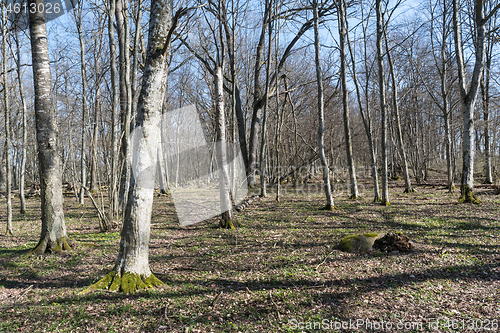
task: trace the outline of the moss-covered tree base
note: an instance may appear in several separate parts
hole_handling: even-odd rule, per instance
[[[417,191],[413,188],[406,188],[404,191],[404,193],[414,193]]]
[[[48,236],[41,239],[36,247],[29,252],[32,254],[39,255],[56,253],[58,254],[64,251],[71,251],[74,244],[69,238],[64,237],[58,238],[55,242],[51,241]]]
[[[319,209],[321,210],[332,211],[336,209],[337,209],[337,207],[333,205],[328,204],[323,207]]]
[[[382,200],[380,201],[381,205],[386,206],[390,206],[391,205],[389,201],[384,201]]]
[[[164,283],[158,279],[155,275],[151,273],[150,276],[145,276],[134,273],[126,272],[122,275],[118,274],[115,271],[111,271],[103,278],[80,293],[83,294],[96,290],[108,290],[114,292],[132,293],[138,291],[138,290],[149,289],[164,285]]]
[[[362,198],[358,195],[352,195],[347,199],[352,200],[356,200]]]
[[[382,199],[379,197],[374,197],[373,201],[374,203],[378,203],[382,202]]]
[[[221,219],[219,222],[219,227],[223,229],[235,229],[235,227],[232,220],[227,220]]]
[[[462,187],[461,196],[458,201],[460,202],[458,203],[467,203],[480,204],[481,202],[481,200],[477,199],[474,195],[472,189],[467,185],[465,185]]]

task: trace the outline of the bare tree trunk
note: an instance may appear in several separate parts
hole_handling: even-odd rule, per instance
[[[351,58],[353,78],[355,85],[358,104],[363,122],[369,145],[372,172],[372,176],[374,184],[374,202],[381,202],[379,187],[378,178],[377,158],[372,131],[372,122],[370,112],[368,96],[366,99],[366,109],[363,105],[359,84],[357,76],[355,56],[351,44],[349,34],[348,22],[346,19],[346,31],[347,43]],[[370,82],[368,70],[367,45],[367,25],[363,26],[364,48],[364,59],[366,71],[365,90],[367,95],[369,90],[369,82]]]
[[[323,209],[332,210],[335,208],[331,191],[329,171],[329,167],[325,152],[324,141],[324,96],[322,75],[319,38],[318,2],[317,0],[313,0],[313,16],[315,56],[316,75],[318,90],[318,117],[319,121],[318,136],[318,145],[320,157],[322,165],[324,188],[326,199],[326,205]]]
[[[249,137],[249,143],[248,162],[249,166],[248,181],[248,186],[252,189],[255,185],[255,175],[257,168],[257,157],[258,135],[258,123],[259,113],[262,106],[257,102],[262,100],[262,96],[260,80],[260,72],[262,65],[262,58],[265,39],[265,33],[270,21],[270,6],[269,1],[266,1],[262,27],[260,33],[259,41],[256,50],[256,55],[254,67],[254,101],[250,132]]]
[[[490,104],[490,85],[491,67],[493,52],[493,45],[494,43],[491,38],[488,38],[487,41],[485,57],[486,57],[486,61],[481,88],[483,100],[484,131],[484,138],[485,160],[485,170],[486,176],[485,183],[489,184],[493,184],[492,168],[492,164],[490,130],[490,112],[489,108]],[[496,26],[496,17],[495,15],[493,25],[490,20],[489,28]]]
[[[7,209],[7,222],[6,235],[13,235],[12,218],[12,207],[11,190],[12,186],[11,171],[11,161],[10,157],[11,141],[10,115],[9,96],[8,74],[7,67],[7,22],[5,2],[2,2],[2,63],[3,81],[4,103],[5,136],[5,152],[6,174],[6,187]]]
[[[130,177],[130,167],[129,160],[130,150],[129,146],[130,128],[132,108],[132,94],[130,80],[130,54],[129,49],[130,45],[129,38],[128,15],[124,0],[116,0],[115,14],[119,45],[119,63],[120,97],[121,123],[122,127],[120,155],[121,175],[119,193],[118,198],[122,211],[126,205],[127,197],[127,191],[129,187]]]
[[[86,126],[88,110],[87,101],[87,76],[85,56],[85,44],[83,39],[82,24],[82,10],[83,3],[79,0],[77,0],[77,4],[75,7],[74,0],[73,0],[73,13],[76,24],[80,46],[81,75],[82,77],[82,116],[81,143],[80,178],[81,186],[79,194],[79,202],[82,206],[84,204],[84,200],[86,181]]]
[[[393,90],[392,88],[393,102],[394,114],[396,122],[396,133],[398,149],[403,163],[403,173],[405,184],[405,188],[404,193],[410,193],[415,191],[412,187],[409,173],[407,160],[406,153],[404,146],[400,117],[399,110],[398,91],[398,85],[397,85],[395,72],[390,50],[389,48],[387,34],[387,29],[384,29],[384,35],[386,46],[386,52],[390,69],[390,73],[392,84]],[[395,164],[393,161],[393,168]]]
[[[215,81],[216,85],[215,93],[216,111],[216,132],[217,138],[216,151],[219,169],[220,196],[221,208],[223,212],[220,221],[220,228],[235,229],[232,220],[232,208],[230,194],[229,175],[227,165],[227,153],[225,119],[223,87],[223,72],[221,66],[217,66],[216,69]]]
[[[108,289],[112,291],[134,292],[139,289],[150,288],[163,284],[154,276],[149,267],[149,247],[151,214],[154,195],[154,183],[156,167],[156,151],[160,136],[161,109],[165,91],[165,78],[164,71],[169,69],[165,65],[168,52],[167,40],[172,23],[172,0],[153,0],[151,6],[151,12],[146,63],[145,64],[142,88],[139,98],[137,120],[134,138],[137,149],[134,148],[134,166],[131,174],[127,205],[124,214],[121,236],[120,248],[114,269],[108,275],[88,289]]]
[[[15,37],[16,51],[16,56],[15,60],[16,64],[17,75],[19,87],[19,93],[21,101],[22,111],[22,141],[21,162],[19,182],[20,208],[20,213],[25,215],[26,211],[26,203],[24,189],[25,191],[25,174],[26,170],[27,148],[27,106],[26,99],[24,93],[24,86],[22,81],[21,62],[21,57],[19,41],[19,36],[16,31]]]
[[[53,106],[51,88],[52,83],[50,69],[46,27],[45,22],[45,13],[41,11],[29,11],[29,18],[35,98],[35,111],[41,190],[41,204],[42,226],[39,244],[31,251],[36,254],[42,254],[48,252],[60,252],[64,250],[71,250],[70,243],[67,234],[64,220],[62,186],[60,170],[60,160],[58,148],[58,127],[55,110]],[[43,6],[43,0],[29,0],[29,6]]]
[[[344,0],[338,0],[338,18],[339,24],[340,46],[341,77],[342,89],[343,114],[344,124],[344,130],[347,160],[349,169],[350,181],[350,198],[355,199],[359,197],[359,194],[357,185],[356,174],[352,150],[351,130],[350,129],[348,95],[346,66],[347,64],[347,59],[345,49],[347,29],[346,24],[346,12]]]
[[[117,83],[116,62],[116,48],[114,32],[114,21],[113,19],[115,10],[116,0],[109,0],[108,17],[108,33],[110,53],[110,71],[112,94],[112,103],[111,107],[112,111],[111,120],[112,133],[111,137],[111,166],[110,179],[108,191],[109,201],[109,206],[108,219],[111,223],[118,220],[118,205],[117,178],[119,169],[118,166],[118,142],[119,138],[118,127],[118,100],[119,96]]]
[[[381,144],[382,154],[382,164],[383,168],[382,183],[382,205],[390,205],[389,199],[388,180],[388,159],[387,152],[388,154],[387,139],[387,121],[386,98],[385,83],[384,76],[383,51],[382,42],[384,25],[381,4],[381,0],[376,0],[377,30],[377,52],[378,74],[380,101],[382,132]]]
[[[476,31],[475,46],[475,63],[471,81],[468,86],[465,81],[466,77],[461,41],[458,0],[453,0],[453,24],[456,58],[458,68],[460,99],[460,108],[462,111],[464,124],[462,140],[463,162],[461,185],[461,193],[460,202],[477,203],[481,202],[473,195],[473,187],[474,183],[473,178],[475,149],[474,140],[474,109],[484,68],[485,58],[485,25],[487,21],[484,15],[484,0],[474,0],[474,18]],[[493,11],[488,17],[495,13]],[[494,11],[498,10],[497,6]]]
[[[100,97],[101,99],[100,92],[100,81],[96,85],[95,106],[93,122],[93,128],[92,145],[91,149],[92,149],[91,161],[90,184],[90,192],[97,190],[97,153],[98,131],[98,123],[100,115],[101,110]],[[98,69],[101,66],[96,65]],[[98,72],[98,70],[95,71]]]
[[[265,90],[263,112],[263,118],[261,132],[260,160],[260,178],[261,190],[260,197],[266,197],[267,193],[267,186],[266,182],[267,174],[267,156],[266,152],[267,140],[267,117],[269,105],[270,77],[271,50],[272,48],[272,28],[273,30],[272,22],[268,22],[268,47],[267,52],[266,73]],[[271,0],[266,0],[266,7],[271,8]]]

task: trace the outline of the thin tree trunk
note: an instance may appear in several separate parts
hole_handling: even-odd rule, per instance
[[[10,156],[11,142],[10,113],[9,98],[9,91],[7,65],[7,22],[5,2],[2,2],[2,61],[3,81],[4,103],[5,136],[5,152],[6,174],[7,221],[6,235],[13,235],[12,216],[12,207],[11,190],[12,186],[11,171],[11,160]]]
[[[347,78],[347,70],[346,72],[347,59],[345,51],[346,37],[347,32],[346,19],[347,21],[344,0],[338,0],[338,18],[339,24],[340,46],[341,77],[342,89],[343,115],[346,152],[350,178],[350,198],[355,199],[359,197],[359,194],[357,185],[356,174],[352,150],[352,143],[350,126],[348,97]]]
[[[119,45],[119,60],[120,100],[121,136],[120,161],[122,166],[118,199],[121,205],[121,209],[123,212],[127,199],[127,191],[129,187],[130,177],[130,150],[129,146],[130,128],[132,108],[132,94],[130,80],[130,57],[129,46],[130,48],[129,35],[128,17],[125,0],[116,0],[115,13],[117,30]]]
[[[83,39],[82,22],[82,2],[78,0],[78,5],[73,7],[73,12],[78,34],[80,49],[81,74],[82,78],[82,120],[81,139],[80,174],[80,180],[81,186],[79,194],[79,202],[82,206],[84,203],[86,180],[86,133],[88,108],[87,103],[87,85],[88,87],[86,70],[85,51],[85,44]]]
[[[359,84],[357,76],[355,56],[351,44],[349,34],[348,22],[346,19],[346,30],[347,44],[350,52],[353,77],[355,85],[358,104],[363,122],[369,145],[372,173],[372,177],[374,185],[374,202],[381,202],[378,178],[377,156],[372,132],[372,124],[369,107],[370,105],[368,95],[366,99],[366,108],[363,106]],[[367,71],[365,85],[366,94],[368,94],[369,88],[368,58],[367,51],[367,41],[366,26],[363,27],[364,47],[364,59],[366,71]]]
[[[267,52],[266,73],[265,90],[263,112],[263,118],[261,132],[260,160],[260,178],[261,190],[260,197],[266,197],[267,193],[267,185],[266,181],[267,173],[266,171],[267,161],[266,147],[267,143],[267,118],[269,103],[269,93],[270,89],[269,85],[270,75],[271,51],[272,45],[272,28],[273,30],[272,22],[269,22],[268,27],[268,47]],[[266,7],[271,8],[271,0],[266,0]]]
[[[15,35],[16,51],[16,56],[15,60],[16,64],[17,75],[19,87],[19,93],[21,101],[22,111],[22,141],[21,162],[19,182],[20,208],[20,213],[25,215],[26,211],[26,203],[24,189],[25,191],[25,175],[26,169],[27,149],[27,106],[26,99],[24,93],[24,86],[22,81],[21,62],[21,57],[19,41],[19,36],[17,31]]]
[[[389,199],[388,180],[388,163],[387,130],[387,120],[386,99],[383,58],[383,51],[382,42],[384,25],[383,22],[383,17],[381,5],[381,0],[376,0],[377,30],[377,52],[378,74],[380,102],[382,130],[381,146],[382,152],[382,164],[383,168],[382,183],[382,205],[390,205]]]
[[[51,88],[52,83],[49,60],[49,54],[45,21],[45,13],[41,11],[29,11],[29,18],[35,98],[35,111],[41,190],[41,208],[42,226],[39,244],[31,251],[36,254],[42,254],[48,252],[60,252],[64,250],[71,250],[70,243],[67,234],[64,220],[62,186],[60,167],[60,157],[58,149],[58,127],[55,110],[53,106]],[[29,0],[29,6],[43,6],[43,0]]]
[[[388,60],[390,70],[390,74],[393,88],[392,91],[394,113],[396,122],[396,135],[398,148],[403,164],[403,173],[405,184],[405,188],[404,193],[410,193],[415,191],[412,187],[409,173],[407,160],[406,153],[404,146],[403,137],[401,126],[399,110],[398,89],[394,67],[391,54],[388,43],[387,32],[384,28],[384,35],[386,47],[386,52]],[[393,162],[393,167],[395,164]]]
[[[324,96],[322,74],[320,53],[318,11],[318,0],[313,0],[314,37],[315,55],[315,62],[318,93],[318,117],[319,121],[318,134],[318,145],[320,157],[322,165],[324,189],[326,198],[326,205],[323,209],[332,210],[335,208],[331,191],[329,172],[329,167],[325,152],[324,141]]]
[[[113,20],[115,9],[116,0],[109,0],[108,17],[108,33],[110,53],[110,72],[112,95],[111,108],[112,112],[111,117],[112,117],[111,124],[112,129],[111,138],[111,166],[109,188],[108,187],[109,205],[108,219],[111,223],[118,220],[118,205],[117,178],[119,169],[118,166],[118,142],[119,138],[118,127],[118,110],[119,96],[117,82],[116,57],[116,49],[114,29],[114,20]]]

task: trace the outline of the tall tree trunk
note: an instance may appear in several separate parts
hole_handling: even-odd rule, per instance
[[[24,87],[22,79],[21,64],[21,55],[19,41],[19,36],[16,31],[15,37],[16,51],[16,56],[15,60],[16,64],[17,75],[19,87],[19,93],[21,101],[22,111],[22,141],[21,162],[19,182],[20,208],[20,213],[25,215],[26,211],[26,203],[24,189],[25,191],[25,174],[26,170],[27,148],[27,106],[26,99],[24,93]]]
[[[358,104],[363,122],[369,145],[372,173],[372,177],[374,185],[374,202],[381,202],[379,187],[378,176],[377,158],[374,141],[372,133],[372,122],[370,112],[370,105],[368,96],[366,98],[366,109],[363,105],[359,84],[357,76],[355,56],[351,44],[349,34],[348,22],[346,19],[346,31],[347,43],[351,58],[352,70]],[[363,26],[364,48],[364,63],[366,70],[365,90],[368,95],[370,80],[368,70],[367,45],[367,25]]]
[[[13,235],[12,218],[12,207],[11,190],[12,186],[11,171],[11,161],[10,157],[11,141],[10,115],[8,75],[7,66],[7,22],[5,2],[2,2],[2,63],[3,81],[4,103],[5,136],[5,152],[6,174],[6,187],[7,209],[7,222],[6,235]]]
[[[250,130],[249,141],[248,164],[249,164],[248,185],[252,189],[255,185],[255,175],[257,167],[258,129],[258,124],[259,114],[262,107],[261,102],[263,101],[262,96],[260,80],[260,72],[262,65],[262,58],[265,39],[265,33],[270,21],[269,15],[270,9],[269,1],[266,1],[262,26],[259,39],[256,50],[256,57],[254,67],[254,97],[253,110]]]
[[[347,59],[345,51],[347,29],[346,24],[346,12],[344,0],[338,0],[338,18],[339,24],[340,46],[341,77],[342,89],[343,114],[344,124],[344,130],[347,160],[349,169],[350,181],[350,198],[355,199],[359,197],[359,194],[357,185],[356,174],[352,150],[351,130],[350,129],[349,112],[347,78],[347,73],[346,69],[347,63]]]
[[[82,206],[84,204],[84,200],[86,181],[86,133],[88,108],[87,101],[87,76],[85,56],[85,43],[83,39],[82,22],[82,2],[78,1],[78,5],[73,7],[73,13],[76,24],[80,47],[81,74],[82,78],[82,119],[81,140],[80,173],[81,171],[80,178],[81,186],[79,194],[79,202]]]
[[[475,63],[470,84],[465,83],[466,78],[464,61],[462,49],[460,28],[458,0],[453,0],[453,25],[456,59],[458,68],[460,99],[460,109],[462,110],[464,126],[462,136],[463,165],[462,169],[461,192],[460,202],[477,203],[481,202],[473,195],[473,188],[474,182],[473,178],[475,149],[474,138],[474,109],[484,68],[485,58],[485,25],[487,21],[484,15],[484,0],[475,0],[474,3],[475,41]],[[495,13],[493,11],[488,17]],[[494,11],[498,10],[497,6]]]
[[[112,222],[118,220],[118,207],[117,178],[119,170],[118,165],[118,142],[119,138],[118,127],[118,110],[119,96],[117,82],[116,57],[116,49],[114,29],[114,16],[116,0],[109,0],[108,17],[108,34],[110,53],[110,72],[112,95],[111,107],[112,113],[111,128],[112,126],[111,141],[111,166],[109,187],[108,189],[109,203],[108,220]],[[111,228],[111,225],[107,227]]]
[[[318,93],[318,117],[319,121],[318,134],[318,145],[320,157],[322,165],[323,177],[323,185],[326,198],[326,205],[324,208],[327,210],[332,210],[335,208],[331,191],[329,171],[329,167],[325,152],[324,141],[324,96],[322,75],[319,38],[318,2],[317,0],[313,0],[313,16],[315,56],[315,62]]]
[[[268,22],[268,45],[267,52],[266,73],[265,90],[264,97],[263,114],[263,118],[261,132],[260,160],[260,178],[261,190],[260,197],[266,197],[267,193],[267,186],[266,182],[267,174],[267,156],[266,152],[267,138],[267,117],[269,104],[270,78],[271,49],[272,47],[272,22]],[[266,0],[266,7],[271,8],[271,0]]]
[[[382,205],[390,205],[389,199],[388,180],[388,157],[387,134],[387,121],[386,98],[384,74],[383,53],[382,41],[384,25],[381,4],[381,0],[376,0],[377,30],[377,52],[378,74],[381,116],[382,130],[381,146],[382,152],[382,164],[383,168],[382,181]]]
[[[398,84],[397,86],[395,71],[390,50],[389,48],[387,34],[387,29],[384,29],[384,35],[386,47],[386,52],[388,60],[393,90],[392,91],[393,107],[396,124],[396,131],[397,143],[399,152],[403,165],[403,173],[405,184],[405,193],[410,193],[415,191],[412,187],[409,172],[405,148],[404,149],[404,145],[399,111],[398,90]],[[395,164],[393,162],[393,167]]]
[[[216,85],[215,90],[216,114],[216,132],[217,138],[216,149],[218,168],[219,166],[220,199],[222,214],[219,227],[229,229],[234,229],[234,226],[232,222],[232,208],[230,194],[230,186],[228,169],[227,164],[227,152],[225,120],[223,80],[223,70],[221,66],[217,66],[216,69],[215,81]]]
[[[43,11],[29,11],[29,17],[30,35],[31,43],[35,100],[36,129],[41,189],[41,208],[42,226],[39,244],[31,251],[36,254],[42,254],[48,252],[60,252],[64,250],[71,250],[64,220],[62,186],[60,170],[60,157],[58,149],[58,127],[55,110],[52,101],[52,94],[51,90],[52,82],[50,70],[45,14]],[[29,0],[29,6],[40,7],[44,4],[43,0]]]
[[[104,278],[92,286],[88,290],[104,288],[113,291],[133,292],[139,289],[149,288],[163,284],[153,274],[149,267],[149,251],[150,225],[154,192],[154,185],[156,166],[157,146],[160,139],[160,132],[161,110],[166,86],[164,72],[169,69],[165,64],[168,53],[167,48],[167,39],[172,23],[172,0],[152,0],[146,62],[144,70],[142,87],[138,102],[136,127],[134,137],[135,147],[134,154],[127,205],[125,211],[121,234],[120,248],[114,269]]]
[[[132,108],[132,94],[130,80],[130,54],[129,50],[130,46],[129,37],[128,17],[126,3],[122,0],[116,0],[115,13],[116,19],[116,23],[119,45],[119,63],[120,99],[121,137],[120,160],[122,166],[121,171],[119,194],[118,199],[121,204],[122,211],[126,205],[127,197],[127,191],[129,187],[130,177],[130,165],[129,160],[130,150],[129,146],[130,128]]]
[[[101,110],[100,97],[101,99],[100,92],[100,81],[96,83],[95,106],[93,124],[92,149],[91,161],[90,184],[90,192],[97,190],[97,154],[98,132],[98,124]],[[99,62],[96,65],[96,72],[98,72],[100,68]]]

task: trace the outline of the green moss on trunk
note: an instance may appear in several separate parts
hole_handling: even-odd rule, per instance
[[[405,188],[404,193],[413,193],[417,191],[413,188],[409,188],[411,189],[406,189]]]
[[[226,220],[222,218],[219,223],[219,227],[223,229],[235,229],[234,225],[232,220]]]
[[[481,202],[481,200],[477,199],[474,195],[472,189],[467,185],[463,185],[461,191],[461,196],[459,199],[459,203],[467,203],[480,204]]]
[[[48,236],[41,239],[36,247],[30,251],[30,254],[40,255],[45,254],[49,254],[56,253],[58,254],[64,251],[71,251],[73,242],[65,237],[64,236],[60,238],[53,242],[49,240]]]
[[[382,201],[381,199],[380,203],[381,201],[381,205],[386,206],[390,206],[391,205],[389,201]]]
[[[333,205],[327,204],[327,205],[321,208],[320,210],[332,211],[336,209],[337,209],[337,207]]]
[[[83,294],[96,290],[107,290],[115,292],[133,293],[139,290],[148,289],[164,285],[164,283],[157,278],[152,273],[148,276],[141,275],[134,273],[126,272],[122,275],[118,274],[115,271],[111,271],[103,278],[80,293]]]

